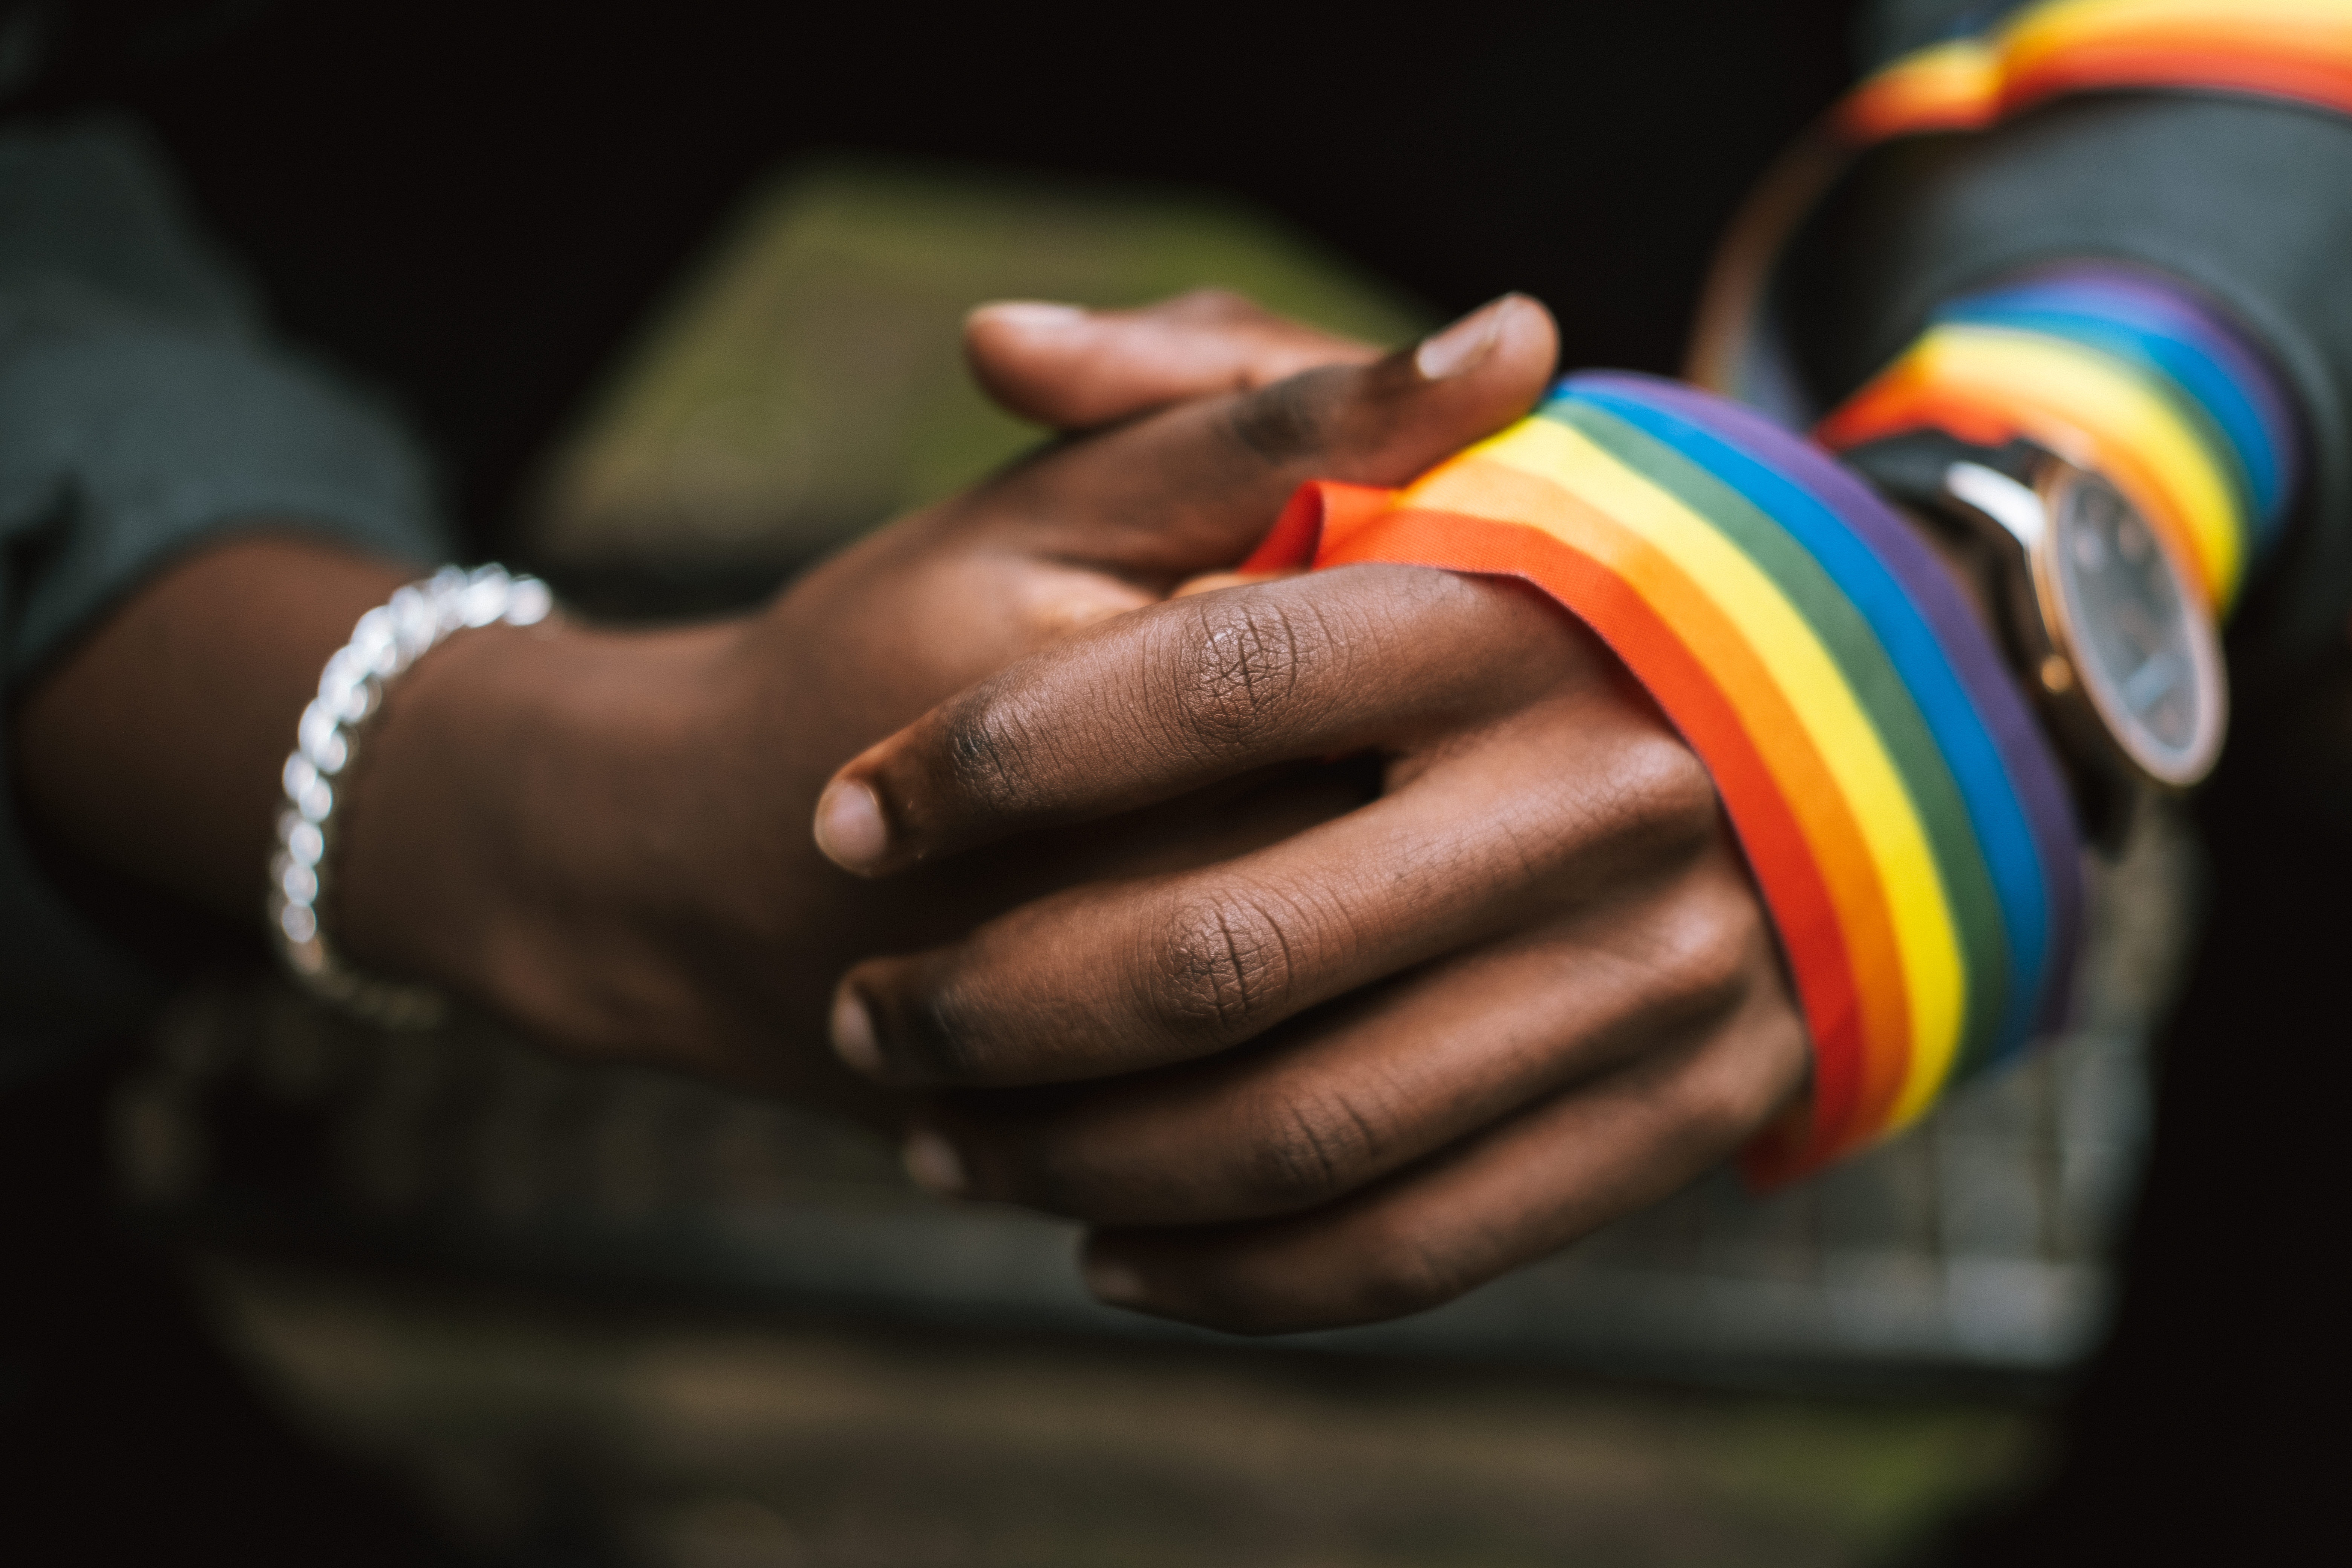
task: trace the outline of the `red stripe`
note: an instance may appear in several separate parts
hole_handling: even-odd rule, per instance
[[[1258,571],[1298,563],[1310,547],[1317,568],[1374,561],[1519,577],[1542,588],[1600,633],[1648,689],[1710,769],[1789,955],[1813,1040],[1816,1079],[1802,1136],[1779,1131],[1769,1170],[1780,1176],[1819,1163],[1847,1141],[1874,1131],[1908,1054],[1900,1037],[1891,1064],[1866,1046],[1863,1009],[1843,922],[1811,843],[1728,694],[1643,595],[1599,563],[1537,527],[1448,512],[1390,508],[1387,493],[1336,485],[1301,490],[1277,531],[1248,563]],[[1790,714],[1788,734],[1801,734]]]
[[[2013,71],[2003,83],[2002,114],[2068,92],[2133,88],[2174,88],[2242,91],[2312,102],[2343,110],[2352,110],[2352,71],[2336,60],[2247,52],[2244,39],[2215,40],[2210,49],[2193,49],[2178,43],[2115,39],[2071,44]]]

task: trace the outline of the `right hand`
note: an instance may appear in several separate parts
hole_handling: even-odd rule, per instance
[[[1261,796],[1252,811],[1070,834],[1052,847],[970,856],[878,885],[846,875],[815,852],[805,825],[833,769],[958,689],[1085,626],[1159,600],[1190,576],[1232,564],[1260,538],[1292,489],[1308,477],[1398,484],[1524,414],[1547,384],[1556,348],[1550,318],[1529,300],[1505,298],[1418,347],[1382,358],[1218,297],[1193,297],[1148,312],[1055,318],[1017,311],[976,316],[971,342],[983,381],[1017,409],[1066,426],[1129,422],[1045,447],[971,489],[873,535],[802,577],[761,614],[689,627],[625,630],[569,623],[468,633],[418,663],[376,721],[349,797],[334,919],[355,960],[457,986],[551,1044],[583,1053],[647,1060],[885,1114],[821,1045],[834,977],[858,957],[950,941],[986,916],[1048,889],[1121,871],[1200,863],[1265,842],[1355,803],[1314,791]],[[1050,721],[1088,727],[1106,717],[1078,701]]]
[[[1088,1281],[1106,1300],[1230,1331],[1284,1331],[1364,1321],[1432,1306],[1674,1191],[1749,1140],[1802,1088],[1811,1055],[1773,929],[1705,766],[1612,652],[1540,590],[1511,578],[1378,563],[1189,595],[1088,629],[974,686],[850,763],[824,798],[819,821],[863,818],[857,832],[819,831],[845,865],[889,882],[1013,838],[1035,854],[1071,834],[1341,757],[1358,759],[1365,795],[1353,810],[1215,860],[1054,889],[952,942],[864,961],[845,975],[834,1018],[835,1047],[879,1085],[933,1095],[907,1148],[909,1170],[940,1191],[1039,1207],[1088,1223]]]

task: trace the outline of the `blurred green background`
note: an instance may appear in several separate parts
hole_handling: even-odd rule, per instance
[[[958,331],[965,311],[988,299],[1046,299],[1103,307],[1138,305],[1204,285],[1234,289],[1281,312],[1378,343],[1400,342],[1435,324],[1430,312],[1261,216],[1204,197],[1161,196],[1126,188],[1053,185],[976,173],[843,162],[788,171],[757,190],[648,327],[551,464],[532,517],[534,545],[565,563],[647,558],[789,563],[897,512],[950,493],[1036,439],[1036,432],[992,407],[964,374]]]

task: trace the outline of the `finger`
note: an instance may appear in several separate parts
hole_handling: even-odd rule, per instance
[[[1352,990],[1689,864],[1717,834],[1717,799],[1703,767],[1653,712],[1584,689],[1557,695],[1499,721],[1475,747],[1360,809],[1226,863],[1163,877],[1074,888],[1011,910],[954,944],[908,956],[870,959],[849,971],[835,999],[835,1047],[852,1066],[901,1088],[1067,1083],[1212,1056]]]
[[[1524,296],[1506,296],[1420,344],[1369,364],[1316,368],[1248,393],[1181,404],[1099,437],[1048,448],[945,506],[941,516],[1019,552],[1096,564],[1162,593],[1200,572],[1231,567],[1263,536],[1299,482],[1317,478],[1375,484],[1401,484],[1524,414],[1543,391],[1558,343],[1549,312]]]
[[[814,813],[815,842],[837,865],[874,877],[1024,831],[1120,814],[1260,766],[1412,741],[1422,730],[1507,709],[1589,674],[1601,656],[1590,638],[1547,600],[1514,584],[1404,566],[1363,565],[1170,601],[1087,629],[998,673],[851,761],[825,788]]]
[[[1239,571],[1205,573],[1181,583],[1169,595],[1172,598],[1180,598],[1236,587],[1249,586],[1304,574],[1303,568],[1286,568],[1275,570],[1244,572]]]
[[[1301,1025],[1263,1051],[1235,1052],[1167,1072],[1121,1079],[1070,1094],[956,1096],[920,1118],[907,1145],[908,1168],[942,1194],[1013,1203],[1102,1225],[1158,1226],[1231,1222],[1301,1211],[1325,1205],[1635,1056],[1713,1032],[1742,1005],[1751,986],[1781,987],[1771,934],[1727,841],[1691,871],[1652,892],[1444,961]]]
[[[1780,1111],[1803,1086],[1808,1058],[1803,1028],[1784,998],[1760,991],[1716,1033],[1676,1050],[1652,1053],[1341,1202],[1292,1218],[1190,1229],[1106,1229],[1090,1237],[1083,1256],[1087,1281],[1098,1299],[1145,1312],[1237,1333],[1286,1332],[1383,1321],[1432,1308],[1671,1194],[1728,1156]]]
[[[1033,301],[997,301],[975,309],[964,321],[964,350],[976,381],[995,402],[1015,415],[1066,432],[1096,428],[1172,404],[1212,395],[1251,391],[1320,365],[1368,363],[1381,356],[1373,346],[1282,318],[1230,291],[1204,288],[1134,310],[1091,310],[1070,305]]]

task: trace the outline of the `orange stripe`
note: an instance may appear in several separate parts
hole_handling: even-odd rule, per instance
[[[1867,143],[1911,132],[1978,130],[1990,123],[1999,110],[2001,80],[1998,58],[1980,44],[1956,43],[1894,66],[1855,86],[1833,110],[1839,131],[1850,140]]]
[[[2342,61],[2252,52],[2260,47],[2239,32],[2182,28],[2177,40],[2145,36],[2079,42],[2051,50],[2042,58],[2012,61],[2003,84],[2001,114],[2068,92],[2145,87],[2240,91],[2312,101],[2352,111],[2352,69]]]
[[[1706,758],[1747,844],[1756,799],[1776,799],[1797,826],[1791,853],[1812,865],[1828,891],[1829,911],[1811,915],[1767,890],[1801,977],[1822,960],[1801,941],[1825,918],[1835,929],[1843,989],[1857,997],[1864,1048],[1852,1103],[1833,1109],[1824,1083],[1817,1135],[1842,1140],[1877,1132],[1903,1087],[1910,1058],[1910,1017],[1890,912],[1873,859],[1839,788],[1798,716],[1737,627],[1691,578],[1640,535],[1549,481],[1483,458],[1449,466],[1444,510],[1392,511],[1351,531],[1358,540],[1402,517],[1421,516],[1424,531],[1438,529],[1443,520],[1543,519],[1515,525],[1506,552],[1483,554],[1479,567],[1463,564],[1458,551],[1423,563],[1470,570],[1507,571],[1534,580],[1602,634],[1653,689]],[[1696,662],[1729,712],[1704,736],[1692,731],[1683,710],[1692,700],[1661,689],[1668,670],[1657,665],[1660,638],[1671,639],[1673,654]],[[1392,559],[1381,547],[1327,542],[1317,561]],[[1751,776],[1733,777],[1715,754],[1733,733],[1754,761]],[[1552,530],[1596,536],[1603,549],[1588,552]],[[1854,972],[1886,981],[1856,990]],[[1442,533],[1423,531],[1424,547],[1444,543]],[[1639,616],[1612,597],[1642,605]],[[1449,509],[1459,498],[1470,515]]]
[[[2025,107],[2072,92],[2144,88],[2239,91],[2309,102],[2352,113],[2352,30],[2341,17],[2247,9],[2231,15],[2073,17],[2061,13],[2042,18],[2030,11],[1986,39],[1959,40],[1921,50],[1856,85],[1834,111],[1840,130],[1851,140],[1870,143],[1909,132],[1979,130]]]
[[[1583,521],[1601,547],[1589,552],[1598,571],[1622,577],[1649,603],[1741,714],[1741,726],[1769,765],[1769,775],[1805,829],[1805,839],[1838,908],[1848,950],[1859,973],[1887,978],[1859,988],[1866,1049],[1853,1117],[1833,1124],[1822,1117],[1824,1133],[1868,1139],[1881,1131],[1902,1091],[1911,1061],[1913,1025],[1894,919],[1877,864],[1837,776],[1824,764],[1812,733],[1738,626],[1697,580],[1640,533],[1549,479],[1486,458],[1467,458],[1449,465],[1413,486],[1412,500],[1479,516],[1523,519],[1544,530],[1548,538]]]
[[[1545,590],[1603,637],[1658,701],[1709,767],[1789,956],[1812,1039],[1815,1069],[1801,1144],[1824,1161],[1835,1146],[1874,1129],[1859,1116],[1874,1075],[1865,1018],[1836,903],[1798,820],[1731,700],[1702,663],[1633,586],[1535,525],[1400,508],[1317,557],[1318,566],[1381,561],[1520,577]]]

